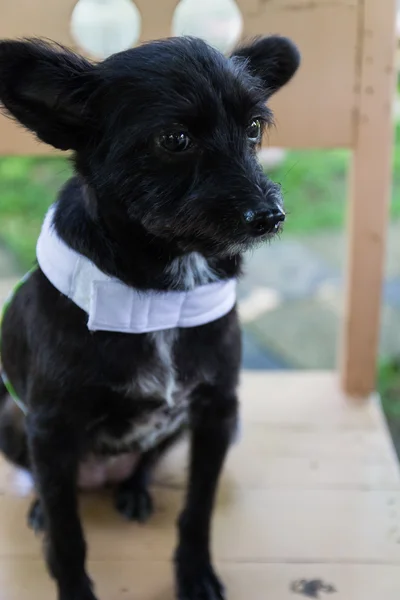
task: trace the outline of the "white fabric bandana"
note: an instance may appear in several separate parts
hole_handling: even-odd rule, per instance
[[[53,226],[54,207],[51,207],[45,218],[37,245],[37,257],[40,268],[55,288],[65,295],[88,314],[88,329],[92,331],[110,331],[128,333],[142,333],[182,327],[194,327],[211,322],[227,314],[233,307],[236,301],[236,280],[219,281],[197,287],[189,291],[174,291],[160,292],[155,290],[139,291],[100,271],[92,262],[69,247],[57,234]]]

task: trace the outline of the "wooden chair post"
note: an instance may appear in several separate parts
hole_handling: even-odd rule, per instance
[[[341,378],[344,391],[351,396],[365,397],[375,389],[376,363],[379,344],[381,295],[384,270],[387,230],[391,184],[391,164],[393,140],[393,121],[392,114],[394,87],[395,35],[396,0],[364,0],[360,11],[358,61],[357,104],[354,116],[355,124],[354,152],[351,165],[348,228],[348,242],[347,289],[343,325],[341,365]]]

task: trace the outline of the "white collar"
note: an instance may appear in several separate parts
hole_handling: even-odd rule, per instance
[[[236,301],[236,280],[219,281],[200,286],[188,291],[173,291],[161,292],[154,290],[142,292],[131,287],[99,270],[92,262],[69,247],[57,234],[53,226],[54,207],[51,207],[45,218],[36,248],[39,266],[54,287],[69,298],[78,306],[88,314],[87,328],[92,331],[110,331],[128,333],[143,333],[181,327],[194,327],[211,322],[227,314],[233,307]]]

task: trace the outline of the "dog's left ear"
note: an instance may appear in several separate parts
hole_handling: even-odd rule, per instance
[[[39,139],[61,150],[77,150],[95,135],[95,119],[90,110],[90,97],[98,84],[95,66],[80,56],[65,48],[39,40],[0,40],[0,107],[25,127],[36,134]]]
[[[298,49],[294,43],[286,37],[278,36],[271,36],[256,39],[253,43],[240,47],[233,52],[231,57],[245,60],[248,68],[251,73],[262,81],[270,97],[290,80],[298,69],[300,62],[300,54]]]

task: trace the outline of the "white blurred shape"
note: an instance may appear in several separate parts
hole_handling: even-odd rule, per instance
[[[78,0],[71,17],[71,34],[76,42],[84,52],[97,59],[104,59],[112,54],[129,48],[135,45],[139,38],[141,29],[141,16],[135,4],[129,0]]]
[[[243,20],[242,15],[237,5],[234,0],[181,0],[176,9],[173,18],[172,29],[173,35],[188,35],[202,38],[221,51],[225,53],[232,49],[239,40],[241,36],[243,28]]]

